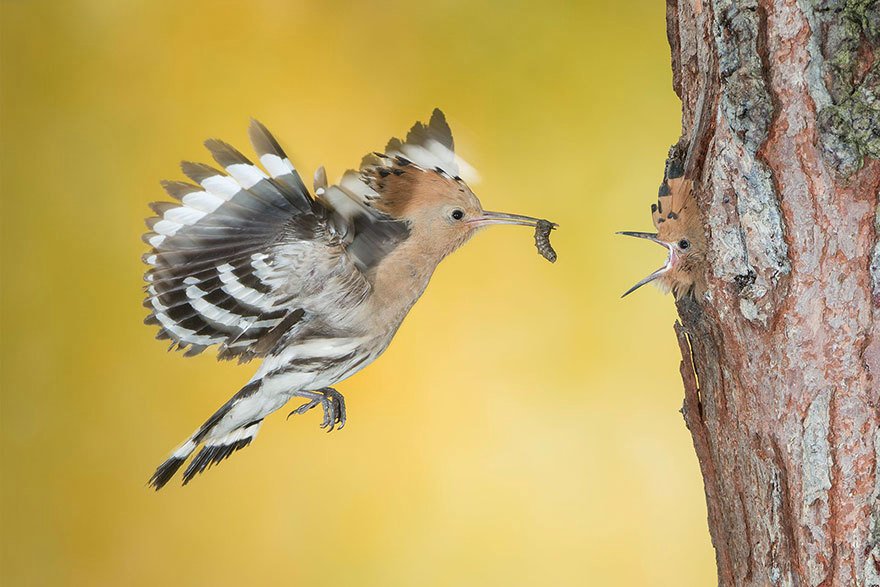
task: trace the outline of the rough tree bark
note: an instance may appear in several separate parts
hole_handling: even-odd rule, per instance
[[[874,325],[880,324],[880,262],[878,198],[880,182],[880,0],[666,0],[675,90],[683,102],[683,133],[678,149],[690,151],[688,170],[694,182],[710,250],[706,294],[678,301],[685,421],[691,433],[705,483],[709,524],[721,585],[880,586],[880,341]]]

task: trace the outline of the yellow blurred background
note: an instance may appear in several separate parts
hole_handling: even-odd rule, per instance
[[[662,263],[662,249],[613,235],[615,229],[646,230],[668,146],[679,137],[679,103],[672,90],[662,1],[611,2],[228,2],[0,0],[2,163],[2,584],[11,585],[593,585],[707,585],[716,582],[702,484],[683,421],[672,300],[649,288],[621,302],[619,293]],[[322,433],[317,412],[285,421],[283,411],[268,419],[256,443],[181,489],[176,479],[158,495],[144,486],[157,463],[252,375],[255,365],[218,364],[210,352],[191,360],[170,352],[142,322],[143,222],[149,201],[163,199],[159,179],[180,179],[179,159],[206,160],[201,139],[219,136],[248,151],[245,126],[253,115],[273,129],[306,177],[323,163],[333,178],[419,119],[426,120],[435,105],[447,111],[460,152],[483,176],[474,188],[487,208],[547,217],[562,224],[553,237],[560,259],[554,266],[537,256],[529,229],[488,229],[443,264],[385,356],[339,387],[347,399],[349,422],[343,432]]]

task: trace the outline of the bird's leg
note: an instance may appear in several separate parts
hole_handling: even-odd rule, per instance
[[[303,414],[320,404],[324,411],[324,415],[321,428],[327,428],[330,433],[338,424],[338,429],[342,429],[346,422],[346,411],[344,398],[341,393],[330,387],[326,387],[315,391],[297,391],[293,395],[305,398],[311,400],[299,407],[289,413],[288,418],[295,414]]]

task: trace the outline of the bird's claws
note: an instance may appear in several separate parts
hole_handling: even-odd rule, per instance
[[[312,398],[308,402],[290,412],[288,418],[295,414],[301,415],[320,404],[324,412],[322,423],[319,425],[322,429],[326,428],[328,433],[336,429],[340,430],[345,426],[346,420],[346,411],[344,397],[339,392],[332,388],[324,388],[314,392],[302,393],[303,397]]]
[[[301,415],[317,406],[322,401],[319,399],[315,399],[293,410],[288,414],[287,419],[289,419],[293,414]]]

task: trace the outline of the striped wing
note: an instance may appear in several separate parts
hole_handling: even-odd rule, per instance
[[[159,326],[158,338],[172,340],[172,346],[192,356],[213,345],[220,345],[219,358],[246,360],[269,353],[283,335],[304,318],[303,299],[317,289],[347,288],[362,297],[369,284],[348,257],[330,219],[336,214],[311,198],[296,170],[271,134],[255,120],[250,127],[250,137],[266,173],[225,142],[210,139],[205,144],[224,172],[202,164],[183,162],[182,169],[192,182],[163,182],[164,189],[179,202],[159,202],[151,205],[157,216],[146,221],[151,230],[143,238],[153,249],[143,258],[151,266],[144,277],[148,283],[145,305],[151,312],[144,322]],[[328,298],[337,299],[346,294],[332,295]]]

